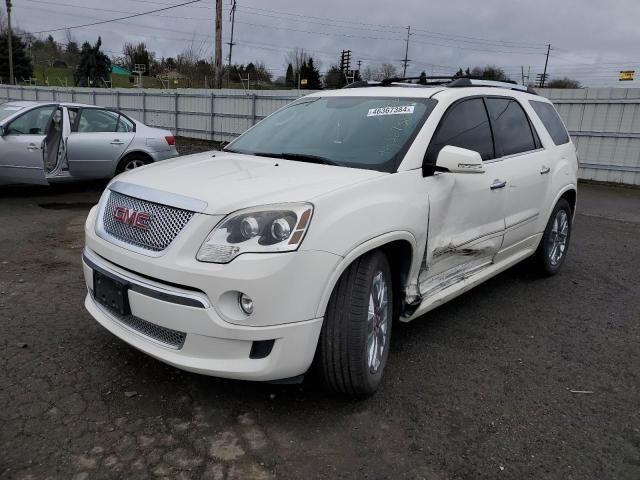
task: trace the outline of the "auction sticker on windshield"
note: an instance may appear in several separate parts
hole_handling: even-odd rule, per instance
[[[404,106],[392,106],[373,108],[368,111],[367,117],[380,116],[388,115],[409,114],[413,114],[415,106],[411,105],[406,105]]]

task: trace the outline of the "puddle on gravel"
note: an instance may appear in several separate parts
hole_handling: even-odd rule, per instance
[[[95,202],[51,202],[47,203],[41,203],[37,205],[43,209],[54,210],[90,210],[95,204]]]

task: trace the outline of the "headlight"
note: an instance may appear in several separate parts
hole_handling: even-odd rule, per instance
[[[246,209],[232,214],[223,220],[209,235],[199,250],[196,258],[201,262],[222,263],[228,263],[242,253],[267,253],[295,251],[301,243],[309,226],[314,207],[308,203],[291,204],[271,205]]]

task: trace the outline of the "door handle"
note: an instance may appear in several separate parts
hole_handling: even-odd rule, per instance
[[[547,174],[551,171],[550,167],[544,166],[543,166],[540,171],[541,176],[542,175]]]
[[[27,150],[32,151],[39,150],[40,148],[41,147],[37,145],[32,143],[33,144],[29,144],[26,148]]]
[[[113,145],[122,145],[125,143],[123,142],[118,139],[115,139],[111,142],[109,142]]]
[[[490,185],[490,189],[493,190],[504,188],[508,182],[497,179]]]

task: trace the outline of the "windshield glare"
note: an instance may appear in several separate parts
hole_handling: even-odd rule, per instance
[[[391,172],[395,171],[419,130],[436,104],[436,100],[420,98],[363,97],[307,97],[297,101],[270,116],[232,142],[226,150],[232,152],[270,156],[287,155],[312,156],[324,158],[331,162],[343,166]]]
[[[23,107],[12,105],[0,105],[0,121],[1,121],[10,116],[23,109]]]

